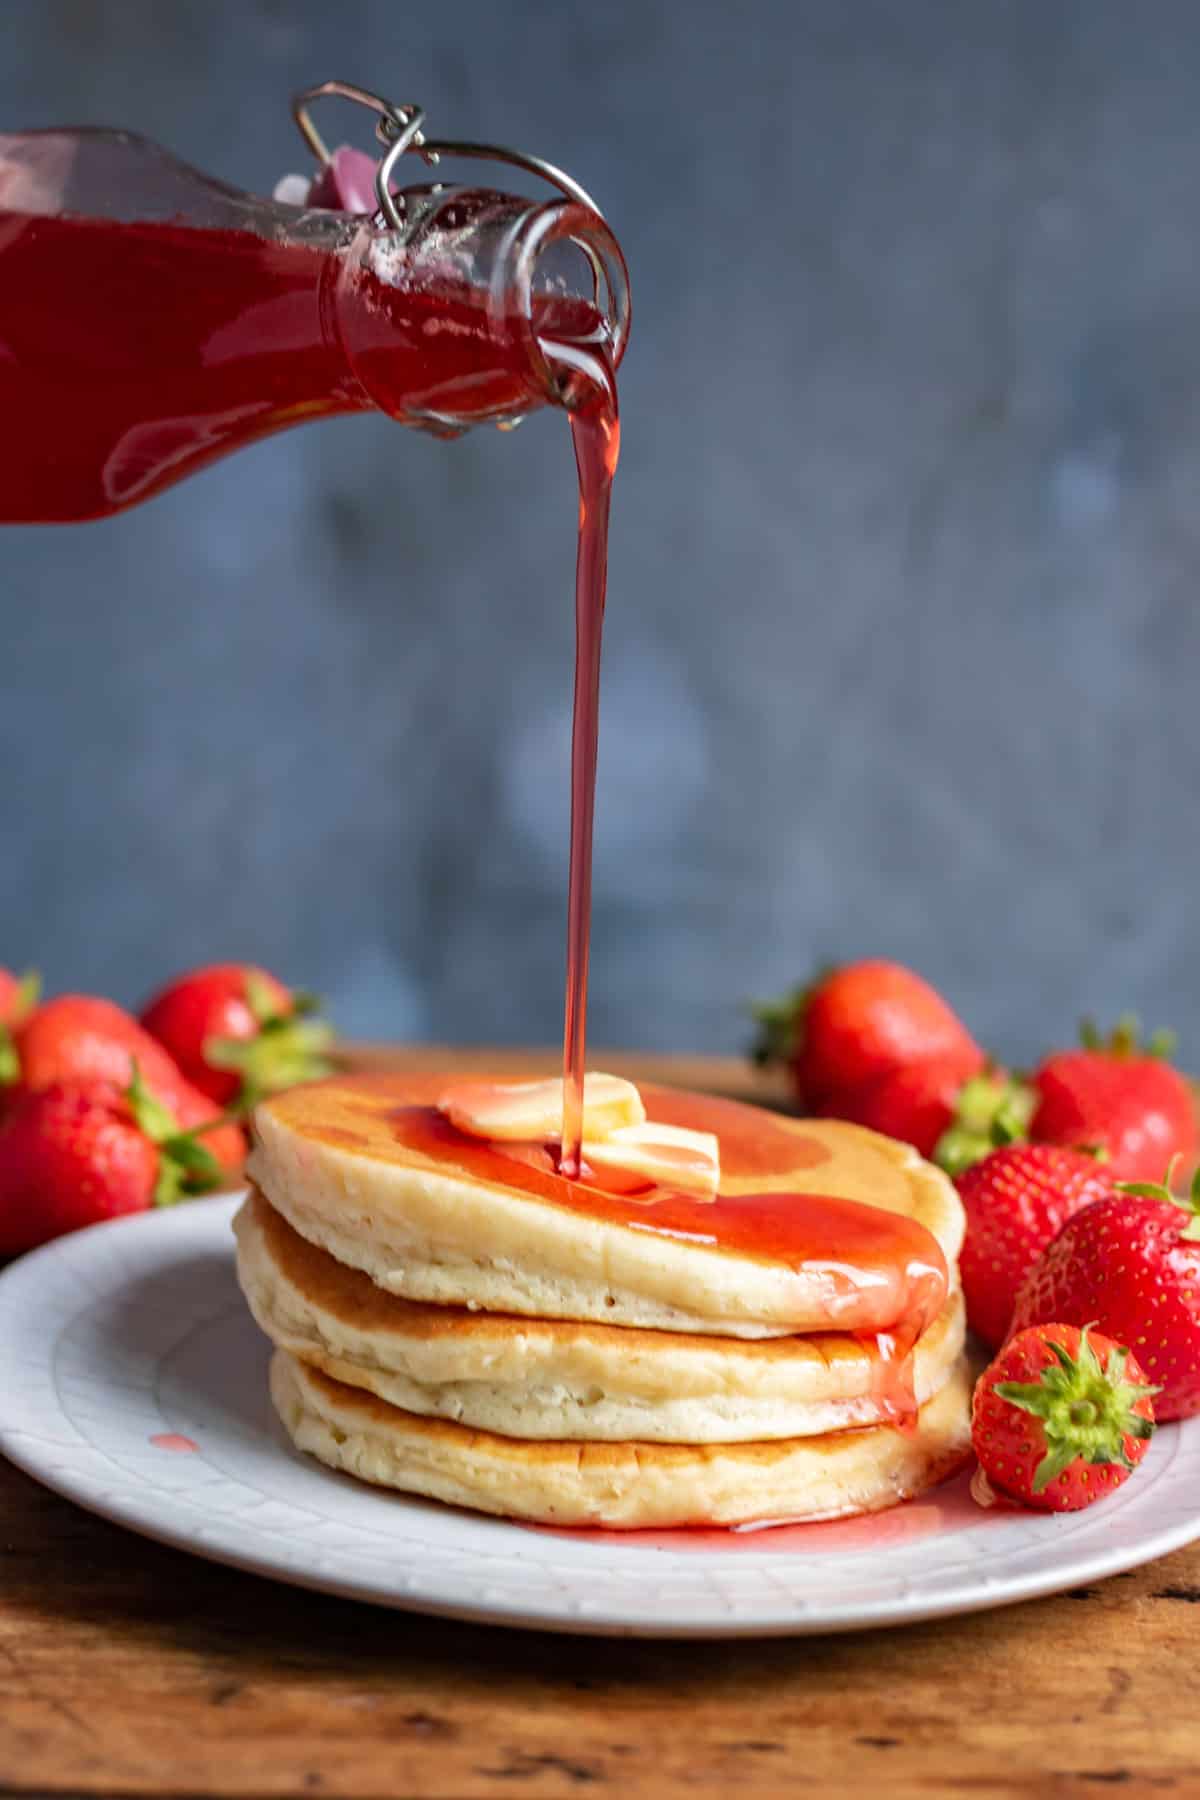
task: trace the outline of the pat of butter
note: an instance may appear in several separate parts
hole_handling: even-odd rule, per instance
[[[446,1090],[438,1102],[439,1109],[461,1132],[490,1141],[556,1141],[562,1134],[564,1081],[560,1078],[527,1081],[464,1081]],[[645,1110],[637,1087],[629,1081],[605,1073],[587,1073],[584,1082],[583,1135],[586,1141],[603,1141],[619,1129],[644,1124]]]
[[[650,1121],[613,1129],[603,1140],[593,1141],[584,1132],[583,1161],[595,1167],[609,1167],[644,1177],[653,1183],[710,1200],[717,1195],[720,1177],[719,1146],[716,1134]]]

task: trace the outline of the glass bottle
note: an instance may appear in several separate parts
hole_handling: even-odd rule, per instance
[[[326,169],[300,204],[254,196],[203,175],[143,138],[111,129],[49,130],[0,136],[0,523],[99,518],[142,501],[213,460],[279,430],[333,414],[373,411],[445,437],[484,422],[511,424],[546,404],[577,405],[586,389],[619,362],[628,329],[629,300],[624,261],[610,230],[572,181],[538,160],[484,146],[427,144],[416,108],[397,108],[357,89],[331,82],[297,101],[297,118]],[[307,100],[327,92],[365,101],[379,114],[378,135],[386,147],[372,213],[313,203],[337,196],[330,158],[307,116]],[[444,153],[483,155],[549,174],[565,197],[538,203],[488,189],[428,183],[396,190],[394,168],[406,150],[436,162]]]

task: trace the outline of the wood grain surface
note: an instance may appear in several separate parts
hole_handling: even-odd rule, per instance
[[[959,1620],[843,1637],[706,1644],[573,1639],[422,1619],[285,1588],[165,1550],[85,1515],[0,1461],[0,1793],[20,1795],[406,1796],[469,1800],[592,1794],[644,1800],[679,1794],[976,1795],[1200,1795],[1196,1670],[1200,1638],[1200,1545],[1093,1589]],[[708,1060],[605,1058],[617,1070],[769,1096],[734,1065]],[[358,1062],[395,1062],[396,1052],[359,1049]]]

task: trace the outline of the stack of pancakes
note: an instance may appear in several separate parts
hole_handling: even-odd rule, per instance
[[[239,1279],[257,1321],[276,1346],[271,1375],[273,1402],[295,1444],[328,1464],[374,1483],[521,1520],[565,1526],[630,1528],[831,1518],[880,1509],[917,1494],[961,1465],[969,1440],[963,1309],[956,1271],[963,1217],[953,1185],[904,1146],[843,1123],[782,1120],[749,1106],[644,1087],[648,1116],[719,1133],[722,1147],[721,1207],[756,1204],[764,1192],[858,1202],[918,1223],[946,1280],[917,1335],[890,1288],[848,1275],[836,1256],[798,1265],[658,1226],[652,1205],[581,1209],[580,1190],[537,1162],[502,1159],[446,1126],[435,1109],[445,1079],[360,1075],[297,1088],[260,1106],[250,1171],[255,1185],[237,1221]],[[906,1387],[920,1411],[904,1419]]]

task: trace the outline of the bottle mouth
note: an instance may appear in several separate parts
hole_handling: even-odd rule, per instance
[[[521,322],[527,354],[536,378],[554,404],[575,408],[598,385],[609,385],[625,351],[631,320],[631,299],[627,267],[614,235],[596,212],[571,200],[544,203],[523,213],[512,225],[507,246],[493,266],[489,303],[495,329],[511,329],[514,318]],[[583,262],[584,282],[572,279],[568,271]]]
[[[503,239],[488,282],[491,333],[499,341],[512,340],[515,321],[535,380],[550,402],[568,406],[583,404],[582,395],[598,381],[612,390],[612,374],[623,356],[630,323],[629,278],[620,248],[586,191],[569,174],[542,158],[492,144],[431,139],[425,132],[425,109],[414,103],[397,104],[356,84],[329,79],[294,96],[292,112],[303,139],[324,166],[332,155],[310,117],[313,102],[336,97],[366,107],[375,117],[375,136],[386,150],[373,175],[379,210],[374,217],[403,247],[420,227],[396,194],[393,178],[402,158],[411,151],[433,169],[446,157],[466,157],[514,166],[555,186],[566,199],[521,209]],[[550,248],[567,243],[582,254],[590,274],[592,304],[581,304],[571,282],[562,284],[563,304],[555,308],[551,283],[548,299],[536,284]],[[439,180],[429,192],[445,197],[447,191]],[[455,422],[439,418],[438,423],[453,427]]]

